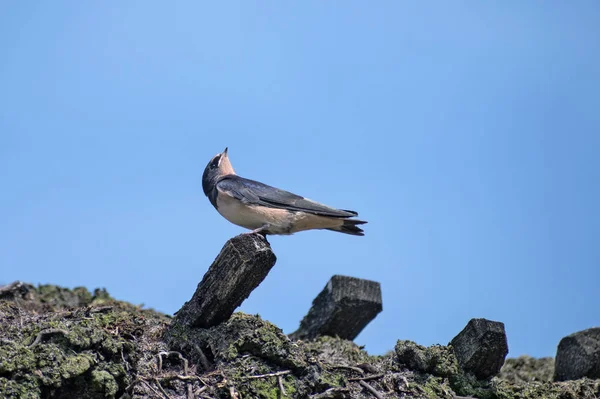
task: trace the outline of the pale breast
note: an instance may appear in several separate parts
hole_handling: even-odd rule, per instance
[[[260,228],[267,224],[270,225],[269,231],[275,234],[285,234],[290,228],[292,214],[286,210],[265,207],[245,204],[225,193],[220,192],[217,196],[217,210],[223,217],[232,223],[252,230]]]

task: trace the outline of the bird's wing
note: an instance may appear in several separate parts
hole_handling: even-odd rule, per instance
[[[251,204],[293,211],[301,211],[322,216],[348,218],[359,215],[353,211],[335,209],[300,196],[265,184],[235,175],[227,175],[219,180],[216,185],[218,190],[231,196],[247,204]]]

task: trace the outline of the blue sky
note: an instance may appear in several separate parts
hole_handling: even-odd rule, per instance
[[[385,309],[355,340],[374,354],[392,349],[397,339],[410,339],[425,345],[449,342],[473,316],[505,322],[511,355],[553,356],[560,337],[600,324],[600,213],[600,76],[600,5],[597,1],[413,2],[200,2],[61,2],[0,4],[0,221],[0,280],[106,288],[116,297],[173,314],[189,297],[226,240],[243,231],[220,217],[201,192],[201,173],[211,157],[227,146],[237,173],[340,208],[357,210],[368,222],[365,238],[320,231],[270,238],[279,262],[240,309],[261,315],[290,333],[295,330],[315,297],[334,273],[381,281]]]

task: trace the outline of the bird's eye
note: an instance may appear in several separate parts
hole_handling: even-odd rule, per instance
[[[220,157],[218,156],[214,158],[211,162],[210,167],[213,168],[217,168],[219,164]]]

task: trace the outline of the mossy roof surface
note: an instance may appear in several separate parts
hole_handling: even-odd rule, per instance
[[[499,377],[481,382],[460,370],[450,348],[437,345],[427,348],[410,341],[399,341],[394,351],[382,356],[372,356],[352,342],[333,337],[321,337],[312,341],[293,341],[276,326],[258,316],[236,313],[227,322],[209,329],[171,328],[171,318],[159,312],[113,299],[105,290],[70,289],[49,285],[35,286],[15,282],[8,288],[0,288],[0,397],[5,398],[186,398],[374,398],[374,391],[386,398],[452,398],[457,395],[484,398],[597,398],[600,391],[600,382],[586,379],[560,383],[549,382],[550,360],[508,359]]]

